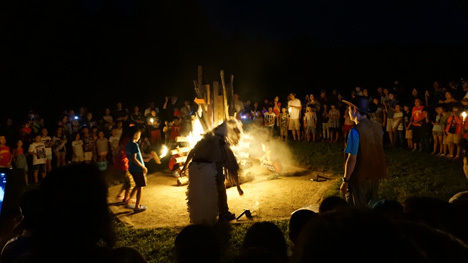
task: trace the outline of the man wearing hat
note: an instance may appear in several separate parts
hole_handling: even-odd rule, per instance
[[[350,101],[343,100],[349,107],[349,111],[350,118],[356,125],[350,130],[345,151],[347,155],[343,180],[340,190],[345,196],[347,200],[352,206],[359,207],[366,207],[369,201],[375,198],[377,193],[379,181],[386,176],[386,172],[385,157],[383,147],[383,134],[381,125],[371,121],[367,116],[369,112],[369,102],[367,98],[359,96],[354,100]]]

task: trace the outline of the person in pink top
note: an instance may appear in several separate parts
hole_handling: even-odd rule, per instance
[[[0,137],[0,168],[7,168],[11,167],[11,154],[9,146],[6,145],[6,137],[2,135]]]

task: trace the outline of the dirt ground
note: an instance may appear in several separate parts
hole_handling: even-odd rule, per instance
[[[300,176],[287,176],[257,175],[253,181],[242,184],[244,195],[240,196],[235,188],[228,188],[227,193],[230,211],[238,215],[245,209],[251,210],[255,221],[289,218],[292,211],[307,206],[316,212],[324,193],[328,190],[336,179],[319,182],[310,180],[318,175],[334,178],[331,174],[321,172],[307,171]],[[140,213],[135,213],[131,210],[115,204],[115,198],[120,189],[120,185],[109,187],[109,201],[113,213],[123,222],[137,228],[152,228],[178,226],[183,226],[189,224],[189,219],[186,202],[186,186],[176,186],[176,179],[168,173],[159,172],[148,175],[148,185],[143,190],[142,204],[147,206],[147,211]],[[239,221],[249,220],[244,216]]]

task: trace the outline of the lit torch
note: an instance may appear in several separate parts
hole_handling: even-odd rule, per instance
[[[467,116],[467,115],[466,111],[463,111],[461,115],[462,115],[463,121],[464,122]]]
[[[154,122],[154,118],[150,118],[149,120],[152,125]]]

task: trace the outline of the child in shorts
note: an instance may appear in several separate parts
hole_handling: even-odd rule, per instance
[[[37,135],[34,140],[34,141],[29,147],[29,152],[33,157],[32,167],[34,179],[35,184],[39,183],[39,175],[40,173],[42,179],[45,178],[46,174],[46,159],[47,161],[45,146],[41,139],[41,135]]]
[[[307,142],[311,142],[311,139],[314,143],[316,139],[315,134],[316,136],[316,130],[317,116],[315,110],[308,106],[307,105],[303,120],[304,122],[305,134]]]
[[[103,131],[99,131],[98,134],[98,139],[96,140],[97,152],[98,156],[98,160],[101,162],[103,162],[107,160],[107,156],[109,149],[109,143],[108,139],[104,137],[104,133]]]
[[[287,141],[288,137],[289,118],[289,115],[286,108],[284,107],[283,107],[279,116],[280,135],[280,138],[285,141]]]

